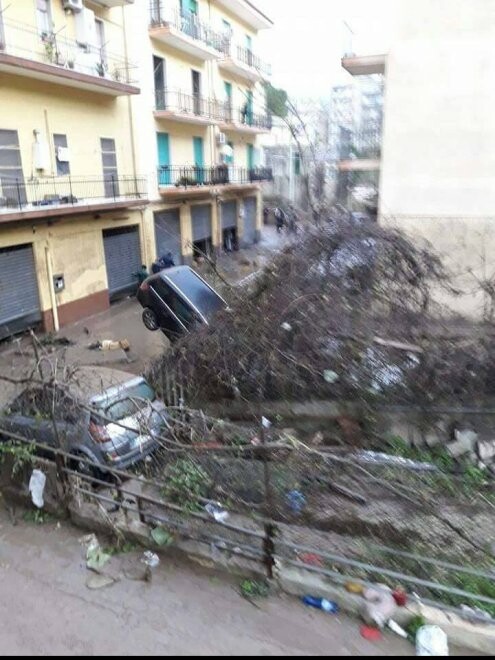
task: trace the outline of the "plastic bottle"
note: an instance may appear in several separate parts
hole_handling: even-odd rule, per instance
[[[339,608],[338,604],[332,601],[322,598],[318,598],[311,596],[305,596],[302,600],[305,605],[319,609],[324,611],[330,614],[336,614],[339,612]]]

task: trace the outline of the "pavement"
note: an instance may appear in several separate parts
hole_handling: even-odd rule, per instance
[[[244,655],[261,656],[284,655],[400,656],[415,655],[412,645],[388,632],[381,642],[371,643],[361,638],[358,621],[342,616],[335,616],[308,609],[297,600],[287,596],[272,596],[253,604],[240,596],[238,590],[239,582],[162,556],[160,566],[154,570],[151,583],[132,581],[124,577],[110,587],[94,591],[85,586],[90,573],[85,566],[84,549],[79,540],[83,533],[65,522],[40,524],[21,522],[13,526],[0,503],[0,581],[2,585],[0,604],[1,655],[71,655]],[[141,550],[124,556],[126,564],[140,566]]]

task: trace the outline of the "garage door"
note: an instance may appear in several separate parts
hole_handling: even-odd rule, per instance
[[[165,256],[169,251],[172,253],[175,265],[182,264],[181,238],[180,223],[180,209],[175,209],[168,211],[160,212],[154,214],[155,233],[157,257]]]
[[[237,201],[229,201],[221,203],[221,209],[222,229],[237,229]]]
[[[134,291],[137,286],[137,279],[135,275],[141,268],[140,244],[138,227],[132,227],[107,230],[103,232],[104,247],[109,293],[111,298]]]
[[[244,217],[244,242],[248,244],[256,243],[256,225],[257,205],[257,201],[255,197],[251,197],[244,200],[244,208],[245,212]]]
[[[211,238],[212,234],[211,204],[206,205],[197,205],[191,207],[192,229],[192,234],[194,242]]]
[[[4,338],[15,332],[19,332],[41,321],[41,312],[32,244],[0,249],[0,338]]]

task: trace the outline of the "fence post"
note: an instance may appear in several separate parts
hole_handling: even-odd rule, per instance
[[[275,565],[275,558],[274,560],[275,548],[274,540],[276,533],[276,527],[271,523],[266,523],[264,526],[265,535],[263,539],[263,559],[266,569],[268,579],[273,579],[273,569]]]

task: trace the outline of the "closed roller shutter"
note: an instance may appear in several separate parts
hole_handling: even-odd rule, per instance
[[[228,201],[221,204],[222,229],[237,229],[237,201]]]
[[[141,268],[141,262],[139,232],[137,227],[131,227],[108,230],[103,231],[104,248],[109,292],[111,298],[135,290],[137,286],[137,279],[135,275]]]
[[[181,236],[180,223],[180,212],[178,208],[173,210],[155,213],[154,218],[155,228],[156,248],[158,257],[163,256],[170,252],[172,253],[175,265],[182,264]]]
[[[41,311],[32,244],[19,246],[0,249],[0,338],[4,338],[15,332],[25,329],[41,321]]]
[[[212,233],[211,204],[206,205],[197,205],[191,207],[192,228],[193,242],[212,238]]]
[[[245,212],[244,217],[244,239],[245,243],[252,244],[256,242],[256,227],[257,205],[257,201],[255,197],[251,197],[244,200],[244,208]]]

